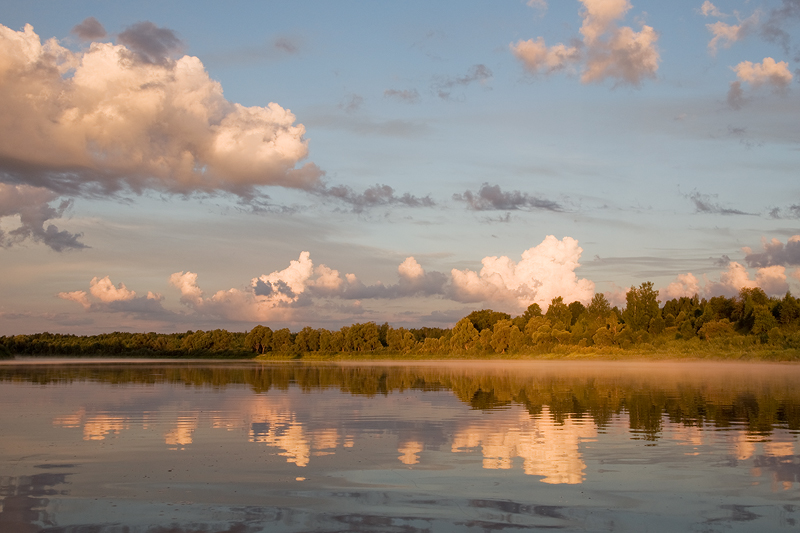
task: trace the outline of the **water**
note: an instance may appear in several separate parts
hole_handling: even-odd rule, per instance
[[[368,364],[282,364],[202,362],[81,361],[0,362],[0,532],[140,533],[360,531],[378,532],[563,530],[568,531],[797,531],[800,527],[800,365],[543,362]]]

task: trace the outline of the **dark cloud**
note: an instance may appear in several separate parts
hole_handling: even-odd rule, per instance
[[[254,288],[254,293],[258,296],[269,296],[282,294],[294,300],[297,296],[292,290],[286,282],[282,280],[273,281],[268,281],[266,282],[261,279],[257,279]]]
[[[454,200],[467,203],[468,208],[476,211],[501,210],[539,209],[551,211],[562,211],[562,206],[556,202],[550,200],[539,198],[517,190],[509,192],[503,192],[499,185],[491,185],[484,183],[477,193],[468,190],[461,194],[456,193],[452,196]]]
[[[384,97],[390,98],[406,103],[414,104],[419,102],[420,96],[416,89],[404,90],[388,89],[384,91]]]
[[[145,21],[134,24],[118,35],[118,42],[128,47],[140,61],[152,64],[166,64],[171,57],[182,49],[183,44],[172,30],[165,28],[160,28],[150,21]]]
[[[697,191],[693,191],[693,192],[685,196],[694,203],[697,214],[698,213],[730,215],[755,215],[752,213],[748,213],[740,210],[723,207],[717,201],[718,195],[702,194]]]
[[[800,205],[794,204],[784,208],[774,207],[770,212],[770,216],[775,219],[782,219],[786,218],[793,219],[800,219]]]
[[[492,72],[489,68],[482,64],[476,64],[470,68],[466,75],[454,78],[445,78],[436,81],[433,86],[434,91],[441,99],[449,99],[454,88],[459,87],[465,87],[475,82],[479,82],[483,83],[492,77]]]
[[[771,11],[767,20],[760,28],[760,35],[769,42],[775,43],[781,46],[787,54],[790,49],[790,36],[785,27],[800,20],[800,0],[783,0],[781,6]]]
[[[348,113],[353,113],[358,111],[362,106],[364,102],[364,98],[357,94],[348,94],[340,103],[338,107]]]
[[[80,23],[72,28],[71,32],[83,41],[90,41],[106,37],[107,33],[102,24],[95,17],[88,17]]]
[[[163,308],[160,298],[152,298],[144,296],[126,300],[115,301],[107,303],[99,302],[92,303],[88,311],[97,312],[110,312],[126,314],[141,319],[173,319],[181,315]]]
[[[359,213],[374,207],[397,205],[409,207],[431,207],[436,204],[430,196],[420,197],[405,193],[401,195],[396,195],[394,189],[387,185],[376,184],[375,186],[365,189],[363,193],[358,193],[348,186],[342,185],[330,187],[325,186],[312,191],[317,195],[349,204],[354,212]]]
[[[59,231],[58,227],[53,224],[46,224],[49,220],[61,218],[66,210],[72,206],[72,200],[61,200],[55,207],[49,204],[56,199],[54,194],[47,190],[23,186],[13,186],[0,183],[0,218],[17,215],[20,220],[20,225],[16,228],[7,232],[0,230],[0,247],[6,248],[29,239],[35,242],[43,243],[55,251],[60,252],[70,250],[88,248],[78,239],[84,235],[80,233],[71,233],[65,230]]]
[[[750,268],[760,268],[777,265],[788,266],[800,265],[800,235],[795,235],[789,239],[786,245],[776,239],[763,243],[763,250],[759,252],[755,252],[748,250],[745,260]]]
[[[721,268],[727,268],[732,261],[730,257],[726,254],[718,258],[710,258],[713,262],[714,266]]]
[[[366,285],[358,281],[344,285],[338,295],[341,299],[352,300],[375,299],[394,299],[406,297],[443,295],[448,293],[450,277],[444,273],[433,271],[424,273],[416,278],[401,277],[397,284],[385,285],[379,282],[372,285]]]
[[[745,102],[744,94],[742,88],[740,81],[735,81],[730,83],[729,90],[726,99],[729,106],[733,109],[738,110],[742,108]]]
[[[273,44],[274,48],[281,52],[293,55],[299,53],[300,49],[300,44],[295,40],[288,37],[279,37],[275,39]]]

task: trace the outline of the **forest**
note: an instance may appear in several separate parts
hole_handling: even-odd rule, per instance
[[[0,356],[103,356],[315,359],[368,358],[539,358],[602,355],[609,357],[713,357],[800,360],[800,300],[788,293],[782,298],[768,296],[759,288],[744,288],[734,297],[684,297],[661,303],[651,281],[627,291],[625,309],[611,306],[603,293],[595,294],[588,306],[576,301],[566,304],[561,297],[554,298],[544,313],[538,304],[531,304],[522,315],[516,316],[489,309],[474,311],[457,322],[452,329],[431,327],[407,328],[372,322],[358,323],[333,331],[308,326],[294,332],[287,328],[274,329],[259,324],[248,332],[230,332],[224,329],[167,334],[118,332],[87,336],[45,333],[0,337]]]

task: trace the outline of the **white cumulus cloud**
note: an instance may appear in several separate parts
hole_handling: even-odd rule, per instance
[[[0,180],[45,187],[55,191],[74,193],[86,190],[97,193],[150,188],[179,193],[227,191],[242,195],[251,194],[255,186],[272,185],[309,189],[319,184],[320,170],[312,164],[297,168],[308,153],[304,127],[295,123],[295,115],[277,104],[247,107],[226,100],[219,83],[211,79],[198,57],[171,57],[180,47],[171,31],[140,22],[119,35],[127,45],[95,42],[83,51],[73,52],[61,46],[54,38],[43,42],[29,24],[20,32],[0,25],[0,101],[4,102],[0,119]]]
[[[579,279],[575,273],[582,250],[575,239],[565,236],[561,241],[550,234],[541,244],[523,252],[521,260],[516,262],[506,256],[494,257],[485,257],[482,261],[483,267],[479,272],[455,269],[451,271],[454,299],[467,302],[496,302],[511,305],[515,310],[524,309],[532,303],[537,303],[543,308],[548,307],[553,297],[562,296],[565,302],[580,301],[586,304],[594,295],[594,283],[587,279]]]

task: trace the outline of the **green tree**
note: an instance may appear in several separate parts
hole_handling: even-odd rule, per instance
[[[521,315],[513,319],[513,323],[521,330],[525,330],[524,329],[530,319],[537,316],[543,316],[542,310],[538,303],[533,303],[528,306],[525,312]]]
[[[460,320],[453,328],[450,340],[450,346],[451,350],[457,353],[461,353],[469,351],[475,344],[479,337],[479,332],[474,326],[470,319],[465,317]]]
[[[563,301],[563,297],[559,296],[560,297],[553,298],[545,316],[553,325],[553,328],[561,330],[568,329],[572,322],[572,314],[568,306]]]
[[[474,311],[465,317],[468,318],[476,329],[481,332],[485,329],[492,329],[497,322],[501,320],[507,320],[511,318],[509,314],[501,312],[498,312],[488,309],[478,311]]]
[[[632,332],[647,330],[650,324],[651,320],[657,316],[661,317],[661,311],[659,307],[658,294],[653,288],[653,282],[643,282],[638,289],[632,286],[626,295],[627,304],[622,317],[625,324]]]

